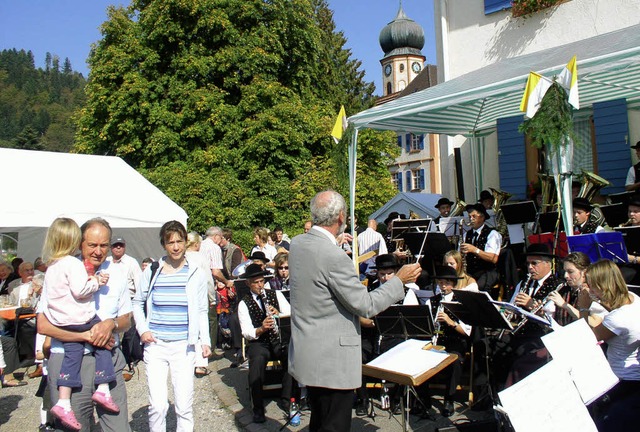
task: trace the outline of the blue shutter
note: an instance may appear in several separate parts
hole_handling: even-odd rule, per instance
[[[485,15],[491,14],[502,10],[511,8],[512,0],[484,0],[484,11]]]
[[[630,148],[628,141],[629,131],[627,105],[625,98],[593,104],[593,114],[595,129],[596,148],[598,163],[597,174],[610,182],[612,186],[603,189],[602,193],[607,194],[623,192],[628,170],[632,163]]]
[[[397,145],[400,147],[402,147],[402,137],[403,136],[399,135],[397,137]]]
[[[525,147],[525,136],[518,131],[519,126],[523,121],[523,115],[498,119],[497,124],[498,153],[500,189],[510,193],[517,199],[525,199],[527,187]]]
[[[424,143],[426,135],[425,134],[421,134],[419,138],[419,148],[420,150],[424,150],[425,143]]]
[[[406,171],[405,175],[406,177],[406,191],[409,192],[412,190],[412,172],[410,171]]]
[[[419,189],[424,190],[425,188],[425,171],[424,169],[420,169],[419,174]]]
[[[410,133],[405,135],[405,149],[407,153],[409,153],[411,149],[411,135]]]
[[[395,174],[397,181],[397,188],[399,192],[401,192],[403,191],[402,182],[402,172],[397,172]]]

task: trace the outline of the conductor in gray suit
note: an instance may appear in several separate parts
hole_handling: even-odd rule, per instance
[[[405,265],[397,272],[395,277],[374,291],[368,292],[358,279],[353,262],[337,244],[336,238],[342,234],[346,226],[346,205],[343,197],[335,191],[324,191],[317,194],[311,201],[312,230],[296,237],[291,241],[289,261],[292,315],[291,320],[291,339],[289,347],[289,372],[298,382],[307,386],[311,410],[310,431],[350,431],[353,390],[361,385],[362,362],[359,316],[372,317],[404,297],[403,285],[416,280],[420,273],[420,264]]]

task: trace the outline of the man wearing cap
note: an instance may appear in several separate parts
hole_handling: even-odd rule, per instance
[[[548,245],[541,243],[530,244],[525,254],[528,276],[517,285],[510,302],[528,311],[536,309],[547,296],[561,285],[563,281],[557,278],[552,272],[552,262],[555,257],[551,252]],[[528,320],[526,324],[515,334],[511,338],[509,342],[510,349],[507,364],[512,366],[501,370],[509,370],[509,374],[506,380],[506,387],[522,379],[537,369],[548,361],[548,356],[546,352],[541,337],[547,333],[549,328]],[[553,316],[555,312],[555,303],[547,302],[538,314],[546,313]]]
[[[447,198],[442,196],[438,201],[435,207],[439,211],[440,215],[433,220],[436,225],[440,223],[440,219],[443,217],[449,217],[451,210],[452,206],[454,203]]]
[[[465,254],[467,273],[476,279],[480,291],[488,291],[499,281],[499,274],[497,270],[497,265],[502,241],[502,237],[500,233],[494,229],[486,225],[485,221],[490,217],[484,205],[480,203],[468,205],[466,208],[471,225],[471,229],[466,233],[464,243],[461,244],[460,251]]]
[[[107,257],[107,262],[111,263],[110,267],[111,271],[122,271],[125,276],[126,274],[127,285],[131,299],[135,295],[141,272],[142,272],[139,264],[136,259],[126,254],[126,240],[122,237],[116,237],[111,244],[111,256]]]
[[[630,191],[636,191],[640,189],[640,161],[629,168],[625,184],[625,190]],[[640,160],[640,140],[633,146],[630,147],[635,150],[637,158]]]
[[[574,228],[575,234],[589,234],[601,232],[605,229],[598,224],[590,217],[593,207],[586,198],[576,198],[573,200]]]
[[[243,297],[238,307],[238,313],[243,337],[248,341],[246,350],[249,361],[249,385],[253,407],[253,422],[258,423],[265,423],[263,392],[263,385],[265,378],[266,365],[269,360],[277,359],[282,361],[285,372],[282,384],[282,400],[281,407],[288,410],[289,400],[292,390],[292,378],[287,372],[287,346],[280,341],[279,332],[273,316],[279,315],[280,304],[274,291],[264,289],[265,283],[265,277],[271,276],[270,272],[264,270],[261,265],[253,263],[247,266],[243,276],[251,292]]]

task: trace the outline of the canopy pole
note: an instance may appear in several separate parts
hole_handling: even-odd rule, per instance
[[[356,185],[357,159],[357,150],[358,128],[354,128],[352,141],[348,149],[349,169],[349,210],[351,226],[350,227],[351,235],[355,238],[355,207]],[[357,253],[353,253],[352,257],[357,270]],[[353,248],[357,248],[357,245],[354,240]]]

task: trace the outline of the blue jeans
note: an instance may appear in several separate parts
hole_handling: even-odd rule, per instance
[[[61,367],[60,374],[57,380],[57,385],[73,388],[79,388],[83,386],[80,377],[80,373],[85,344],[82,342],[64,342],[64,359]],[[94,381],[95,385],[115,381],[115,374],[112,359],[111,351],[104,348],[95,347],[94,353],[95,361],[95,377]],[[92,327],[102,321],[96,314],[92,319],[84,324],[77,325],[61,326],[62,329],[74,332],[82,332],[90,330]]]

